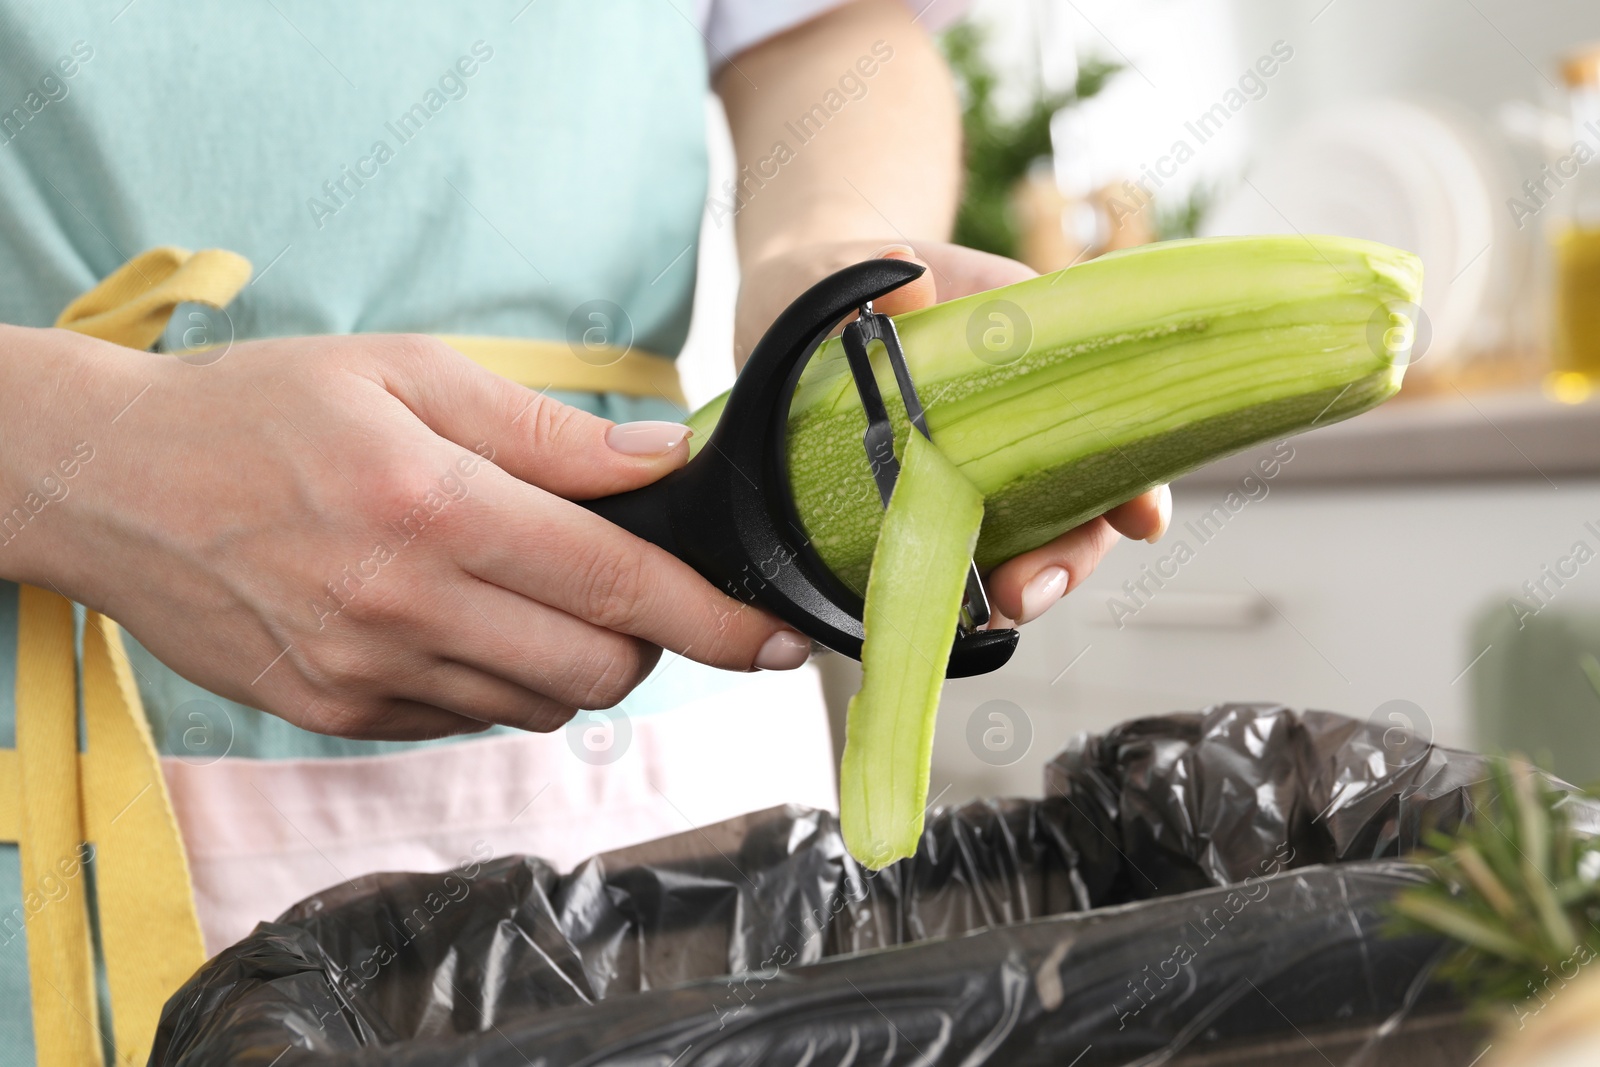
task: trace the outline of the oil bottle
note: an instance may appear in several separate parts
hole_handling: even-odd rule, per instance
[[[1558,399],[1577,401],[1586,398],[1600,383],[1600,157],[1600,86],[1600,43],[1567,59],[1562,68],[1573,123],[1575,146],[1590,149],[1565,157],[1566,204],[1550,235],[1554,260],[1554,310],[1551,390]]]

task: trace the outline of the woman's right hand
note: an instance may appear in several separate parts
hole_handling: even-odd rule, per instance
[[[361,738],[411,739],[474,731],[496,722],[533,730],[555,730],[579,708],[611,707],[645,678],[665,648],[722,668],[790,669],[804,663],[809,643],[776,620],[717,591],[682,562],[569,502],[638,488],[687,461],[686,429],[671,423],[613,424],[491,375],[441,342],[425,337],[370,335],[242,342],[208,367],[126,349],[64,331],[0,328],[0,576],[54,589],[115,619],[172,669],[221,696],[267,710],[309,730]]]

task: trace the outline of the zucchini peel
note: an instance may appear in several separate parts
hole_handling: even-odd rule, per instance
[[[901,470],[883,520],[883,533],[875,547],[865,600],[862,689],[849,702],[845,745],[840,772],[841,830],[849,852],[863,865],[876,870],[914,853],[922,832],[929,781],[933,735],[941,687],[956,631],[971,557],[983,519],[983,495],[929,440],[914,432],[906,440]]]

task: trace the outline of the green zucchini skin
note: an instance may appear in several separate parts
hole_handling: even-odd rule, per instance
[[[981,567],[992,566],[1041,544],[1132,497],[1235,451],[1356,415],[1397,393],[1410,350],[1388,327],[1405,324],[1420,298],[1421,262],[1407,252],[1356,239],[1291,235],[1177,241],[1122,251],[1040,278],[898,316],[895,320],[935,443],[985,497],[985,516],[975,556]],[[844,581],[863,591],[884,513],[860,444],[866,423],[837,339],[825,343],[802,378],[790,411],[788,465],[797,511],[817,552]],[[996,320],[996,301],[1005,301],[1002,318],[1030,341],[996,353],[982,349],[983,328]],[[876,367],[902,446],[908,427],[886,362]],[[720,411],[721,397],[690,418],[702,442]]]
[[[983,497],[939,451],[919,434],[906,439],[904,462],[884,518],[885,535],[875,549],[863,614],[862,687],[849,704],[839,782],[841,832],[852,857],[873,870],[914,854],[923,829],[939,700],[955,634],[972,554],[983,515]]]

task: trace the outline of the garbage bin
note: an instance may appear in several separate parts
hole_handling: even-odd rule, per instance
[[[783,807],[592,858],[564,875],[534,857],[501,857],[440,874],[378,874],[311,896],[210,961],[166,1006],[150,1063],[164,1067],[226,1063],[345,1065],[787,1064],[854,1064],[1407,1063],[1467,1063],[1482,1040],[1447,992],[1426,980],[1449,946],[1430,936],[1388,934],[1386,902],[1425,874],[1399,858],[1428,827],[1451,827],[1469,812],[1469,786],[1487,775],[1481,756],[1415,743],[1399,758],[1379,727],[1329,713],[1239,704],[1127,723],[1101,736],[1081,736],[1047,767],[1044,798],[985,800],[931,814],[917,855],[874,875],[850,860],[830,812]],[[1600,829],[1600,808],[1576,797],[1586,826]]]

